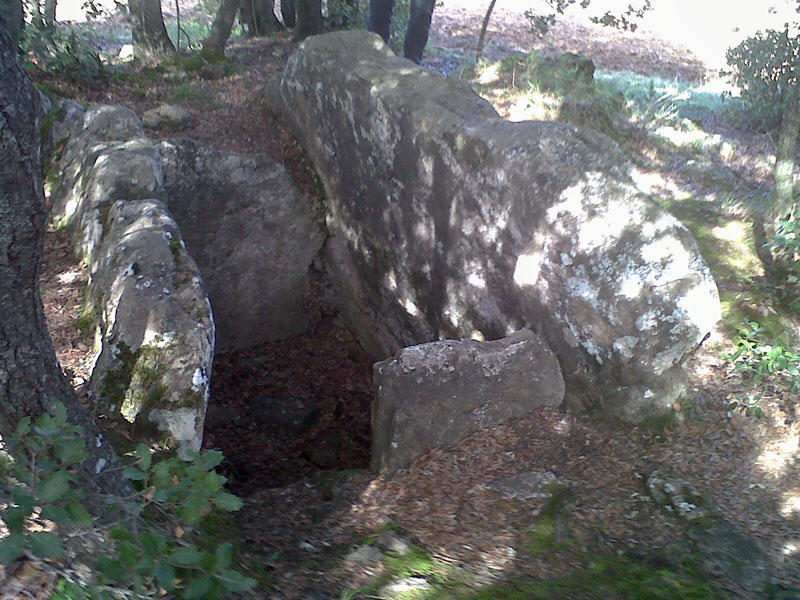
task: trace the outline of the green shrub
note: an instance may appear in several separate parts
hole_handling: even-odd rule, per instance
[[[59,76],[71,81],[91,81],[105,76],[104,68],[100,60],[98,48],[82,33],[68,26],[63,25],[41,31],[30,26],[25,29],[21,45],[24,53],[26,65],[29,70],[43,72]]]
[[[783,99],[790,89],[797,86],[797,70],[800,66],[798,59],[800,55],[800,37],[789,36],[789,27],[787,23],[785,29],[780,31],[774,30],[760,31],[726,52],[726,58],[732,69],[754,124],[769,130],[778,127],[782,118]]]
[[[7,565],[27,552],[44,559],[58,559],[64,556],[68,538],[76,531],[89,529],[109,540],[108,551],[94,558],[91,583],[62,580],[52,599],[61,600],[84,598],[105,599],[120,597],[155,597],[189,599],[214,599],[251,589],[256,583],[232,568],[234,547],[228,542],[219,543],[208,533],[219,514],[240,509],[243,501],[224,490],[225,478],[214,471],[223,459],[220,452],[195,453],[191,463],[172,458],[154,460],[149,448],[142,443],[131,456],[132,464],[124,469],[124,476],[133,482],[138,491],[134,498],[122,499],[108,509],[118,511],[119,521],[107,531],[94,523],[82,501],[83,495],[72,469],[87,456],[81,429],[68,424],[64,405],[57,405],[54,415],[44,414],[34,422],[27,416],[21,420],[14,434],[4,441],[13,460],[10,502],[0,516],[11,533],[0,544],[0,560]],[[51,524],[50,530],[42,530],[42,518]],[[37,527],[31,530],[34,516]]]
[[[764,339],[764,329],[756,322],[749,322],[746,329],[741,333],[736,352],[731,355],[724,355],[724,358],[733,364],[737,370],[745,375],[751,387],[752,393],[730,402],[729,411],[739,410],[760,417],[763,413],[760,403],[763,397],[763,392],[759,392],[755,389],[763,383],[780,380],[794,392],[800,391],[800,354],[782,345],[774,344]]]

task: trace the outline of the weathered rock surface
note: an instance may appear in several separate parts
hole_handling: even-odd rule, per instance
[[[53,220],[72,229],[74,249],[86,260],[90,271],[89,300],[97,315],[99,353],[92,374],[91,387],[105,416],[128,425],[139,439],[163,439],[182,454],[200,448],[214,345],[214,325],[208,300],[197,267],[187,253],[174,219],[155,197],[163,196],[158,152],[151,141],[142,137],[142,125],[130,110],[120,107],[101,107],[88,111],[78,120],[79,111],[64,111],[77,117],[71,125],[64,125],[68,138],[60,161],[56,167],[60,180],[53,194]]]
[[[373,433],[372,468],[389,475],[399,468],[406,468],[417,458],[436,448],[454,444],[477,431],[490,428],[513,417],[524,415],[539,407],[559,405],[563,398],[564,386],[557,360],[542,339],[529,330],[522,330],[504,339],[487,342],[449,340],[429,343],[403,349],[394,358],[375,364],[373,373],[378,396],[373,404],[372,425]]]
[[[302,333],[310,326],[309,314],[304,305],[311,283],[311,264],[321,248],[324,238],[312,201],[299,191],[282,165],[263,154],[246,155],[200,147],[190,140],[161,142],[159,150],[169,208],[178,221],[190,252],[198,263],[209,291],[218,328],[218,352],[241,348]]]
[[[163,204],[157,200],[121,201],[114,202],[109,214],[100,253],[90,286],[94,306],[99,310],[101,348],[92,373],[91,385],[102,414],[130,423],[137,436],[148,435],[157,439],[166,431],[184,455],[190,450],[200,450],[209,391],[209,381],[214,348],[214,327],[211,309],[197,267],[185,248],[176,223]]]
[[[142,124],[146,127],[155,129],[178,130],[184,128],[191,119],[191,114],[185,109],[179,106],[167,104],[164,104],[156,108],[144,112],[142,116]]]
[[[700,556],[702,570],[710,576],[725,579],[739,587],[737,597],[748,598],[763,598],[771,581],[770,570],[764,554],[757,544],[736,527],[725,521],[708,497],[694,489],[686,482],[671,475],[657,470],[652,473],[645,482],[647,492],[656,504],[668,510],[688,526],[688,536]]]
[[[620,148],[604,136],[556,122],[505,122],[464,83],[425,71],[393,56],[378,37],[361,31],[310,37],[290,58],[280,87],[283,105],[325,185],[329,202],[327,266],[342,295],[347,323],[374,358],[385,358],[403,347],[443,338],[500,338],[532,324],[558,356],[567,386],[567,404],[576,409],[599,407],[609,414],[634,422],[669,411],[686,386],[682,363],[721,316],[716,285],[689,232],[673,217],[636,189],[629,176],[629,164]]]

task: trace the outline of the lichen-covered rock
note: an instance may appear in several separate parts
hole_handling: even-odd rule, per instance
[[[214,326],[211,310],[197,266],[187,252],[176,223],[159,200],[115,201],[108,215],[105,233],[90,285],[91,300],[99,315],[101,346],[92,374],[91,386],[102,414],[117,420],[139,439],[167,437],[168,443],[185,456],[191,450],[200,450],[214,347]]]
[[[393,56],[378,37],[365,32],[346,32],[308,38],[288,61],[280,89],[285,112],[306,147],[325,186],[329,202],[327,266],[343,297],[343,310],[350,326],[373,357],[386,358],[402,347],[442,338],[499,338],[533,324],[557,355],[567,384],[566,402],[575,409],[602,408],[606,413],[634,422],[668,412],[686,388],[683,363],[721,316],[716,285],[689,232],[676,219],[636,189],[629,176],[629,164],[620,148],[604,136],[559,123],[504,121],[463,82],[438,76]]]
[[[476,431],[488,429],[513,417],[526,415],[536,408],[559,405],[563,398],[564,386],[557,360],[544,341],[530,330],[522,330],[504,339],[487,342],[468,340],[452,340],[433,342],[403,349],[394,358],[374,364],[374,380],[377,394],[372,413],[373,444],[372,449],[372,468],[379,472],[389,474],[400,468],[406,468],[417,458],[436,448],[453,445]]]
[[[72,229],[73,248],[86,260],[90,271],[88,300],[97,315],[98,353],[92,374],[91,386],[101,414],[129,428],[129,437],[139,440],[161,439],[184,455],[200,448],[214,345],[214,326],[210,306],[197,266],[188,254],[175,221],[158,199],[163,197],[160,157],[154,143],[143,137],[142,125],[131,111],[122,107],[100,107],[82,114],[79,105],[66,104],[53,123],[53,131],[67,141],[54,169],[58,174],[58,184],[53,194],[53,220]]]
[[[142,123],[145,127],[157,129],[177,130],[185,127],[191,119],[191,114],[185,109],[179,106],[167,104],[163,104],[157,108],[143,112]]]
[[[756,543],[735,526],[727,522],[708,497],[695,489],[687,482],[657,469],[646,479],[645,486],[648,494],[657,505],[669,511],[688,526],[688,536],[700,557],[700,568],[710,576],[725,579],[726,588],[730,588],[732,583],[738,587],[736,598],[762,598],[770,585],[771,574],[765,555]]]
[[[102,237],[103,218],[114,201],[122,199],[162,198],[160,165],[154,144],[143,136],[143,129],[136,115],[127,108],[118,106],[103,106],[87,111],[81,116],[79,105],[68,105],[62,117],[54,120],[53,129],[66,136],[66,144],[52,169],[56,171],[58,182],[51,196],[51,218],[58,227],[68,227],[72,229],[75,250],[91,265]]]
[[[241,348],[302,333],[309,327],[310,317],[304,303],[311,287],[311,266],[325,239],[312,201],[299,191],[283,167],[265,154],[242,154],[202,147],[189,140],[161,142],[159,150],[170,211],[179,223],[189,250],[200,268],[211,299],[218,328],[218,352]]]

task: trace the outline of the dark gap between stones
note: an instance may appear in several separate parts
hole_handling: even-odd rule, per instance
[[[325,317],[312,332],[279,341],[217,355],[214,360],[210,399],[206,421],[204,449],[222,450],[226,459],[219,470],[229,478],[229,487],[237,494],[246,495],[260,489],[284,486],[323,470],[369,468],[371,440],[372,363],[354,336],[334,317]]]

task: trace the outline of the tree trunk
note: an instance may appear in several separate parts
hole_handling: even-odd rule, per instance
[[[135,56],[140,59],[149,59],[161,55],[174,52],[175,48],[166,31],[163,19],[160,0],[129,0],[129,7],[131,19],[132,36]]]
[[[5,20],[0,16],[0,431],[4,437],[12,432],[23,416],[37,417],[59,402],[66,407],[70,423],[83,428],[89,457],[78,466],[79,484],[87,491],[90,508],[102,506],[97,494],[128,495],[133,491],[128,481],[122,478],[116,453],[101,434],[96,422],[81,405],[61,372],[46,325],[39,288],[43,242],[46,218],[40,165],[39,96],[20,64]]]
[[[295,0],[296,16],[296,27],[294,37],[294,41],[300,41],[310,36],[319,34],[323,32],[322,23],[321,0]]]
[[[491,15],[496,4],[496,0],[491,0],[484,17],[481,28],[477,45],[475,63],[477,64],[481,60],[483,56],[486,32],[487,30]]]
[[[247,25],[248,29],[249,37],[264,36],[284,29],[274,13],[274,4],[273,0],[241,0],[240,7],[240,13],[243,23]]]
[[[794,177],[795,156],[798,134],[800,134],[800,97],[794,92],[787,97],[784,104],[783,115],[776,157],[775,176],[775,196],[772,214],[773,227],[777,229],[780,223],[790,220],[795,216],[794,185],[793,181]]]
[[[224,48],[230,36],[233,24],[239,5],[239,0],[221,0],[219,7],[207,38],[203,41],[202,56],[210,60],[217,61],[224,55]]]
[[[12,47],[18,49],[21,35],[24,25],[24,14],[22,0],[0,0],[0,19],[4,19],[6,29],[10,36]]]
[[[57,0],[45,0],[44,9],[44,16],[46,25],[51,28],[55,26],[56,20]]]
[[[291,28],[295,27],[296,21],[294,0],[281,0],[280,5],[280,9],[283,23],[286,28]]]

